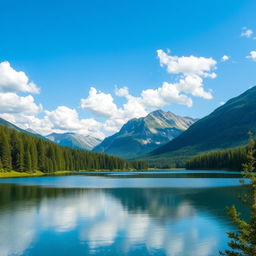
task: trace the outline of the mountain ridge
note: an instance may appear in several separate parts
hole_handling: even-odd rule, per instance
[[[250,130],[255,133],[256,131],[256,86],[237,96],[231,99],[208,115],[198,121],[182,134],[178,137],[166,144],[154,150],[140,159],[148,159],[153,161],[161,161],[167,158],[174,161],[180,160],[183,161],[190,157],[200,153],[218,149],[224,149],[238,146],[246,144],[248,139],[247,132]]]
[[[29,128],[27,129],[23,129],[6,120],[2,118],[0,118],[0,125],[2,125],[15,130],[21,132],[28,134],[32,136],[42,138],[40,139],[49,140],[40,134],[36,132]]]
[[[70,132],[66,132],[68,133],[52,133],[46,136],[46,138],[62,146],[70,147],[70,148],[86,150],[86,151],[90,151],[97,145],[101,142],[101,140],[92,136],[88,135],[82,135]]]
[[[150,113],[145,117],[131,119],[127,123],[123,125],[119,132],[111,136],[104,139],[102,143],[101,143],[92,150],[95,152],[99,152],[116,155],[123,158],[130,159],[139,155],[141,155],[154,149],[160,145],[164,144],[180,134],[196,121],[196,119],[186,117],[181,117],[170,112],[165,112],[161,110],[157,110]]]

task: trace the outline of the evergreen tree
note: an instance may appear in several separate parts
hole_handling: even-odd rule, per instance
[[[243,167],[243,165],[242,164],[246,161],[247,147],[243,146],[244,147],[240,147],[222,150],[218,150],[201,154],[191,158],[186,164],[186,168],[189,169],[218,169],[237,170],[241,171]]]
[[[13,132],[11,136],[12,154],[12,165],[14,170],[22,172],[24,169],[24,149],[23,142],[20,136],[15,132]]]
[[[46,156],[44,142],[43,140],[38,140],[37,146],[38,158],[38,167],[40,171],[44,171],[46,170],[45,165],[46,167]]]
[[[24,170],[28,172],[32,171],[32,164],[30,152],[28,148],[27,148],[25,152],[24,159]]]
[[[32,139],[29,147],[31,158],[31,163],[33,172],[34,171],[38,170],[38,154],[36,146],[34,141]]]
[[[7,133],[4,132],[6,131],[1,131],[0,142],[0,156],[2,163],[3,169],[7,171],[11,170],[12,169],[11,158],[11,149]]]
[[[250,212],[250,219],[248,220],[243,219],[240,214],[237,210],[235,206],[228,208],[228,214],[230,218],[237,228],[237,232],[229,232],[227,233],[230,240],[228,244],[230,248],[220,253],[220,255],[231,256],[256,256],[256,176],[255,172],[256,166],[256,140],[252,138],[252,134],[250,134],[250,142],[248,148],[247,158],[247,162],[244,166],[243,171],[243,176],[245,179],[249,179],[249,192],[244,195],[240,198],[243,204],[249,208]]]
[[[3,167],[2,162],[0,157],[0,171],[4,170],[3,169]]]
[[[140,162],[129,162],[117,157],[107,155],[100,153],[87,152],[82,150],[68,148],[57,145],[55,143],[32,136],[25,133],[19,132],[4,126],[0,125],[0,155],[2,170],[7,171],[13,169],[17,171],[29,171],[29,172],[37,170],[50,173],[60,170],[94,170],[96,169],[107,170],[143,169],[147,164]]]

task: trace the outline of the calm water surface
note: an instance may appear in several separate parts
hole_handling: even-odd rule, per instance
[[[182,171],[158,171],[145,173],[131,172],[76,173],[72,175],[48,177],[0,179],[0,256],[20,255],[35,256],[53,255],[57,256],[76,255],[107,255],[111,256],[122,255],[142,256],[147,255],[194,256],[213,256],[218,255],[218,251],[226,248],[227,239],[225,232],[234,229],[226,215],[225,206],[238,203],[237,196],[245,191],[239,184],[240,175],[232,172]],[[242,205],[240,209],[244,214]]]

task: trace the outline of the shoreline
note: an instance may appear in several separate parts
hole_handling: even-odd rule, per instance
[[[40,171],[30,172],[24,172],[10,171],[8,172],[0,172],[0,179],[3,178],[11,178],[28,177],[36,177],[45,176],[54,175],[52,176],[58,175],[71,173],[74,171],[57,171],[53,173],[45,173]]]
[[[90,170],[72,171],[58,171],[51,173],[45,173],[41,171],[29,172],[24,172],[12,171],[4,172],[0,171],[0,179],[5,178],[11,178],[30,177],[51,176],[63,175],[77,172],[99,172],[120,171],[127,171],[131,172],[135,171],[144,172],[150,171],[159,170],[158,168],[149,168],[146,170],[137,170],[133,169],[125,170]],[[182,171],[187,170],[184,168],[170,168],[170,169],[179,171],[178,170]]]

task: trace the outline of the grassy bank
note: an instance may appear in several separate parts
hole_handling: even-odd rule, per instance
[[[29,177],[40,176],[44,176],[49,175],[48,173],[40,172],[42,171],[28,172],[19,172],[15,171],[3,172],[0,171],[0,178],[4,178],[19,177]],[[70,173],[70,171],[57,171],[53,173],[50,174],[52,175],[58,175]]]

